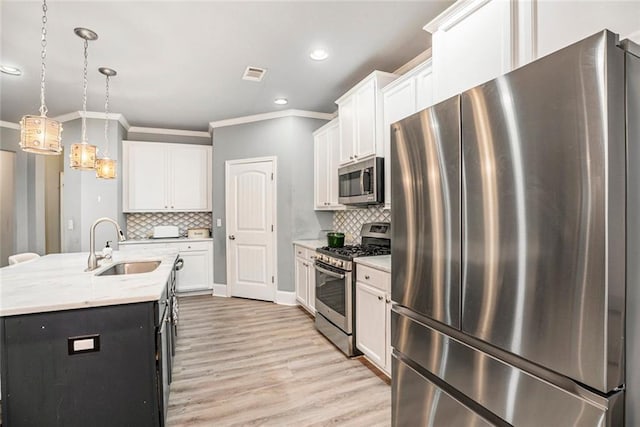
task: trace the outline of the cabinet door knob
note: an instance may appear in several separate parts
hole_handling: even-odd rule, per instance
[[[231,240],[235,240],[235,236],[233,235],[229,235],[229,239]]]
[[[390,298],[387,298],[386,301],[387,304],[391,303],[391,302]]]
[[[174,207],[175,206],[171,206],[172,210]]]
[[[368,280],[370,279],[370,276],[369,275],[365,275],[365,279]]]
[[[165,205],[165,208],[168,208],[168,205]]]
[[[378,296],[378,300],[382,301],[383,300],[383,296]]]
[[[359,156],[355,155],[354,154],[354,158],[357,158]]]

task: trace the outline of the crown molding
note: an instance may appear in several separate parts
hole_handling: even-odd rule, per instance
[[[432,34],[439,30],[443,30],[446,31],[461,21],[491,0],[460,0],[455,3],[433,19],[422,28],[424,30]]]
[[[162,135],[185,136],[200,137],[207,138],[211,138],[210,132],[200,131],[183,130],[175,129],[153,128],[132,126],[128,130],[129,133],[139,133],[158,134]]]
[[[100,119],[104,120],[107,118],[110,120],[116,120],[127,130],[131,127],[123,115],[119,113],[109,113],[107,117],[104,112],[97,112],[87,111],[86,113],[81,111],[75,111],[69,113],[54,117],[53,119],[63,123],[66,122],[84,117],[88,119]]]
[[[398,68],[393,72],[394,74],[403,75],[412,70],[419,65],[423,63],[432,58],[432,48],[428,48],[406,63]]]
[[[325,113],[293,109],[290,109],[281,111],[251,115],[247,116],[222,120],[210,122],[209,125],[209,130],[211,131],[216,128],[237,125],[261,121],[294,116],[298,117],[311,118],[325,120],[331,120],[337,116],[337,113]]]
[[[19,124],[6,121],[1,121],[0,119],[0,127],[8,128],[11,129],[18,130],[20,129],[20,125]]]

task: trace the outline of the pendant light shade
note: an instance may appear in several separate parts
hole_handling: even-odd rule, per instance
[[[70,158],[70,168],[77,170],[94,170],[96,166],[96,146],[88,143],[86,133],[86,115],[87,93],[88,42],[98,38],[97,34],[91,30],[84,28],[75,28],[74,33],[84,40],[84,63],[83,86],[83,114],[81,118],[82,122],[82,138],[81,142],[72,144],[69,156]]]
[[[109,88],[110,78],[117,74],[116,70],[106,67],[100,67],[98,71],[106,77],[105,96],[105,125],[104,129],[105,137],[105,152],[104,157],[96,159],[96,174],[97,178],[106,179],[116,179],[116,161],[109,158]]]
[[[60,122],[47,118],[46,115],[37,116],[31,115],[24,115],[20,121],[20,146],[23,151],[39,154],[50,155],[58,155],[62,153],[61,139],[62,127]]]
[[[116,161],[107,157],[103,157],[96,160],[96,174],[97,178],[106,179],[116,179]]]
[[[46,0],[43,0],[42,12],[43,10],[41,37],[41,70],[40,99],[41,103],[39,116],[31,115],[24,115],[20,121],[20,146],[23,151],[39,154],[52,155],[59,155],[62,151],[61,139],[62,127],[61,123],[45,116],[48,112],[45,101],[45,86],[46,68],[45,64],[47,43],[46,39],[47,7]]]
[[[81,170],[91,170],[95,169],[96,159],[96,147],[83,141],[84,142],[72,144],[70,154],[70,165],[72,169]]]

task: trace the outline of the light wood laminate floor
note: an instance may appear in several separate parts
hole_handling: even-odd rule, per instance
[[[313,319],[299,308],[243,299],[200,296],[180,298],[179,331],[168,412],[168,426],[326,426],[390,426],[390,386],[359,360],[347,358],[314,329]]]

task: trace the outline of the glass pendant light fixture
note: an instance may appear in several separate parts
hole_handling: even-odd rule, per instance
[[[105,117],[105,146],[104,157],[96,159],[96,177],[103,179],[112,179],[116,178],[116,161],[109,158],[109,116],[108,118],[109,110],[109,86],[110,78],[117,75],[116,71],[110,68],[104,67],[100,67],[99,72],[106,76]]]
[[[20,130],[21,132],[19,144],[23,151],[39,154],[52,155],[58,155],[62,153],[61,139],[62,127],[61,123],[47,117],[46,115],[48,111],[45,101],[45,85],[46,67],[45,63],[47,42],[46,38],[47,32],[46,28],[47,20],[47,7],[46,0],[43,0],[42,12],[41,51],[41,68],[40,99],[41,105],[39,111],[41,115],[24,115],[20,121]]]
[[[86,134],[87,90],[88,45],[88,42],[97,39],[98,35],[91,30],[84,28],[75,28],[74,31],[76,35],[84,40],[84,63],[83,86],[83,114],[81,118],[82,124],[82,139],[80,143],[75,143],[71,145],[70,158],[70,168],[78,170],[91,170],[95,169],[96,161],[96,146],[88,143]]]

